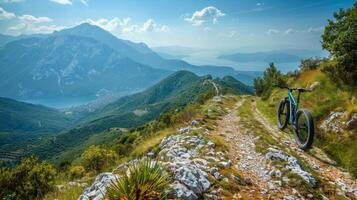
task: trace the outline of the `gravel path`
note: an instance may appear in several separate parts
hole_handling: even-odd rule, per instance
[[[218,123],[219,125],[214,133],[224,137],[226,141],[230,143],[230,158],[236,167],[241,173],[249,186],[242,189],[239,194],[234,195],[238,199],[246,197],[253,199],[264,199],[268,198],[283,199],[285,195],[289,193],[289,191],[278,184],[271,179],[269,172],[272,168],[267,161],[265,156],[255,150],[255,140],[259,139],[239,125],[240,118],[235,111],[244,103],[245,99],[237,102],[235,106],[234,111],[230,110],[228,114]]]

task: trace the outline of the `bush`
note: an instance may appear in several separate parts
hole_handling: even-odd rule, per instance
[[[327,25],[322,36],[322,47],[331,53],[332,57],[336,63],[327,65],[323,70],[333,81],[339,84],[345,84],[351,86],[357,86],[357,1],[352,8],[344,10],[345,9],[340,9],[339,13],[334,13],[334,20],[329,20]]]
[[[80,166],[72,166],[69,170],[69,174],[72,180],[73,179],[77,179],[83,177],[85,174],[85,169],[84,167],[79,165]]]
[[[83,164],[84,167],[88,170],[90,170],[99,171],[115,163],[116,157],[117,159],[117,154],[113,151],[109,149],[101,148],[97,146],[93,145],[88,148],[81,156]]]
[[[0,171],[0,199],[37,199],[43,197],[47,193],[53,189],[56,172],[56,169],[50,164],[44,161],[40,163],[37,163],[37,158],[33,157],[23,159],[19,165],[12,169],[2,168]]]
[[[150,199],[159,199],[164,197],[164,190],[169,182],[167,172],[163,171],[161,166],[156,162],[152,161],[149,159],[144,159],[137,161],[134,165],[129,168],[129,172],[127,173],[120,174],[120,178],[116,182],[112,184],[108,191],[108,195],[111,200],[123,199],[128,200],[135,199],[139,200]]]

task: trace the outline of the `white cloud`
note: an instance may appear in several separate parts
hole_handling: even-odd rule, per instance
[[[45,34],[60,30],[66,27],[62,26],[52,25],[38,25],[41,24],[50,22],[54,21],[51,18],[47,17],[37,17],[30,15],[23,15],[18,17],[18,18],[20,22],[17,24],[8,28],[8,31],[12,32],[16,34],[28,34],[43,33]]]
[[[124,18],[120,19],[116,17],[110,20],[104,18],[96,20],[90,19],[88,19],[80,23],[86,22],[91,24],[96,25],[110,32],[128,33],[135,32],[139,32],[139,33],[156,31],[157,32],[167,32],[169,31],[169,27],[165,25],[157,24],[153,19],[149,19],[143,23],[144,24],[140,26],[135,24],[130,24],[131,18],[129,17]]]
[[[289,28],[285,30],[274,29],[270,29],[267,31],[265,32],[269,35],[278,35],[276,34],[284,35],[288,35],[298,33],[313,33],[317,32],[318,33],[322,31],[323,29],[323,27],[310,27],[310,28],[303,30],[298,30],[291,28]]]
[[[71,5],[72,3],[72,1],[70,0],[49,0],[51,1],[58,4],[67,5]]]
[[[298,32],[294,30],[295,29],[290,28],[286,30],[285,30],[284,34],[288,35],[289,34],[290,34]]]
[[[218,35],[222,37],[232,38],[238,36],[238,33],[235,31],[231,31],[229,32],[223,32]]]
[[[183,20],[193,23],[192,24],[192,25],[197,26],[199,26],[208,21],[212,21],[213,24],[215,24],[218,22],[218,18],[221,17],[225,16],[225,13],[224,13],[215,7],[211,6],[209,6],[207,7],[202,9],[202,10],[194,12],[191,17],[188,17]]]
[[[256,3],[256,6],[263,6],[265,4],[263,3],[260,2]]]
[[[89,19],[85,20],[84,22],[90,23],[90,24],[98,26],[108,31],[114,31],[114,30],[119,28],[119,29],[124,26],[128,25],[131,19],[130,17],[125,17],[127,18],[120,19],[116,17],[114,17],[114,18],[110,20],[103,18],[97,20]],[[82,21],[81,23],[83,23]]]
[[[41,33],[45,34],[55,32],[53,31],[58,31],[63,29],[67,27],[63,26],[58,26],[54,25],[44,26],[46,25],[40,26],[35,26],[32,24],[22,23],[20,23],[16,25],[8,28],[8,30],[16,34],[30,34]]]
[[[30,15],[23,15],[18,17],[22,22],[27,23],[42,23],[54,21],[50,18],[46,17],[37,17]]]
[[[282,31],[275,29],[269,29],[267,32],[268,35],[273,35],[278,34]]]
[[[311,27],[306,31],[310,33],[313,32],[319,32],[323,31],[324,27],[320,26],[322,27]]]
[[[81,2],[82,3],[87,6],[88,6],[88,1],[90,0],[80,0]]]
[[[16,17],[17,16],[13,13],[5,11],[1,6],[0,8],[0,20],[11,19]]]
[[[9,31],[19,32],[24,29],[26,28],[26,24],[25,23],[22,23],[18,24],[14,26],[8,28]]]
[[[155,23],[154,22],[152,19],[149,19],[145,22],[144,22],[143,26],[142,26],[140,31],[143,32],[149,32],[153,30],[154,30]]]

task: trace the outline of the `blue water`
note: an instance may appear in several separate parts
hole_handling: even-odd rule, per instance
[[[87,103],[95,99],[96,98],[90,97],[71,97],[69,98],[55,98],[37,99],[30,99],[20,100],[22,101],[34,104],[40,104],[49,107],[51,107],[59,109],[64,108],[68,108],[74,106],[76,106]]]

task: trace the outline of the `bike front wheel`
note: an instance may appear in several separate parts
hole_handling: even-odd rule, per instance
[[[306,150],[310,149],[313,142],[314,132],[314,122],[313,118],[311,114],[308,110],[304,109],[299,109],[296,113],[296,123],[294,129],[294,133],[296,142],[298,145],[302,150]]]

